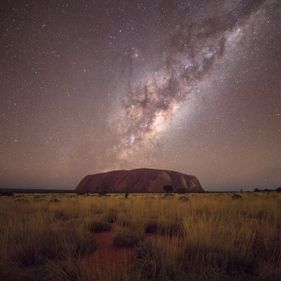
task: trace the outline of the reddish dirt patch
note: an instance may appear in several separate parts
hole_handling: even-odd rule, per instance
[[[131,265],[133,265],[135,260],[136,254],[135,249],[131,248],[118,248],[112,245],[113,238],[116,233],[112,231],[96,234],[95,236],[97,240],[97,250],[93,254],[88,257],[81,260],[81,266],[87,268],[87,270],[91,269],[91,275],[97,276],[100,279],[104,277],[104,273],[111,276],[120,277],[127,275]]]
[[[133,248],[120,248],[113,246],[112,242],[115,235],[118,232],[115,225],[112,231],[108,232],[99,233],[95,235],[97,242],[97,250],[91,255],[82,259],[80,262],[80,265],[89,276],[94,277],[98,280],[104,280],[116,278],[120,278],[128,276],[131,269],[131,266],[135,264],[136,256],[136,250]],[[179,237],[172,237],[161,235],[150,234],[146,236],[146,240],[147,239],[170,245],[174,244],[175,248],[181,248],[183,245],[183,239]]]

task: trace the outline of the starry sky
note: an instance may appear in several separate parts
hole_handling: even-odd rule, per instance
[[[274,188],[281,185],[281,2],[277,0],[135,0],[87,0],[76,1],[66,0],[54,1],[30,0],[14,1],[2,0],[0,11],[0,187],[47,188],[74,188],[85,175],[116,169],[128,169],[144,167],[169,169],[197,176],[205,190],[234,190],[262,187]]]

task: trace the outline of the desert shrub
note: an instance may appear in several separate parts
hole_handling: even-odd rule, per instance
[[[138,246],[136,250],[137,254],[137,264],[139,268],[140,272],[140,274],[144,280],[155,280],[156,278],[159,274],[161,270],[161,254],[158,248],[154,245],[153,245],[151,241],[147,240],[146,240],[141,243]]]
[[[268,217],[268,213],[264,210],[258,210],[260,211],[256,212],[255,217],[260,220],[266,219]]]
[[[234,252],[230,253],[227,259],[226,272],[227,273],[231,275],[240,275],[247,274],[251,275],[255,274],[256,270],[258,266],[257,260],[251,255],[252,256],[245,256],[241,255],[238,251],[232,251]]]
[[[242,198],[242,196],[238,194],[233,194],[232,196],[232,200],[241,200]]]
[[[183,236],[184,232],[184,230],[182,224],[178,222],[172,222],[174,223],[170,223],[161,227],[161,232],[162,234],[166,234],[172,236],[174,235],[179,236]]]
[[[124,247],[128,248],[136,246],[139,242],[141,238],[137,235],[133,233],[126,232],[124,233],[120,233],[115,236],[113,240],[113,245],[117,247]]]
[[[54,218],[57,220],[61,220],[65,221],[70,219],[71,217],[62,210],[56,210],[54,213]]]
[[[117,220],[117,216],[116,212],[112,211],[110,211],[106,216],[105,214],[104,220],[109,223],[115,223]]]
[[[43,280],[44,275],[43,271],[44,267],[44,265],[42,265],[30,268],[23,268],[18,266],[17,264],[10,261],[6,261],[6,263],[1,263],[0,266],[0,280],[7,281],[34,281]]]
[[[111,231],[112,228],[110,224],[105,222],[94,222],[89,225],[89,230],[94,233],[99,233],[104,232]]]
[[[191,200],[186,196],[180,196],[179,199],[180,201],[187,202]]]
[[[60,200],[56,198],[53,198],[49,200],[49,202],[54,203],[59,203],[60,201]]]
[[[144,232],[148,234],[152,234],[157,233],[159,229],[159,224],[158,226],[157,222],[150,222],[146,224],[144,230]]]
[[[5,196],[10,197],[14,196],[14,193],[11,191],[2,191],[1,193],[0,191],[0,196]]]
[[[96,250],[96,240],[86,231],[80,231],[79,229],[75,229],[60,227],[62,228],[48,230],[42,233],[34,240],[28,241],[20,246],[15,252],[12,257],[12,261],[16,263],[19,267],[26,268],[38,266],[44,263],[50,259],[64,259],[68,257],[75,257],[84,256],[89,254]]]
[[[165,193],[163,197],[161,198],[166,199],[170,199],[174,198],[174,194],[172,193]]]
[[[76,257],[82,256],[86,256],[90,254],[96,250],[97,249],[97,245],[96,241],[90,234],[84,233],[83,237],[81,237],[77,240],[74,241],[74,245],[73,249],[71,253],[71,256]]]
[[[184,234],[184,229],[181,223],[179,222],[162,221],[158,222],[155,221],[155,222],[152,221],[147,223],[144,228],[144,232],[148,234],[156,233],[171,236],[183,236]]]
[[[80,267],[73,260],[69,259],[63,261],[49,262],[46,265],[42,270],[44,274],[43,278],[40,280],[47,281],[77,281],[82,279],[83,273]]]
[[[11,258],[12,260],[18,267],[23,268],[27,268],[41,265],[45,260],[46,257],[42,256],[40,252],[41,252],[42,249],[38,249],[36,245],[26,244],[25,244],[18,250],[13,254]]]
[[[62,228],[61,230],[48,236],[47,240],[49,242],[45,244],[45,254],[52,258],[56,258],[60,257],[62,258],[69,257],[73,257],[84,256],[89,254],[96,250],[97,247],[95,238],[91,234],[86,231],[81,230],[72,228]]]
[[[156,244],[149,240],[145,240],[140,242],[136,249],[136,262],[141,280],[158,281],[170,281],[174,280],[181,281],[188,280],[181,274],[185,272],[181,272],[179,268],[176,268],[172,266],[163,254],[163,250]]]

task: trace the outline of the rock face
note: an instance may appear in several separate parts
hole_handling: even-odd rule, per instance
[[[132,193],[155,192],[163,192],[163,185],[172,185],[175,192],[179,190],[189,192],[204,192],[197,178],[194,176],[184,174],[173,171],[153,169],[135,169],[133,170],[120,170],[85,176],[76,188],[76,192],[80,194],[87,193],[117,193],[128,192]]]

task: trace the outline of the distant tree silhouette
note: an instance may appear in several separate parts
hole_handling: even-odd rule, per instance
[[[281,192],[281,187],[278,187],[276,190],[276,192]]]
[[[163,189],[166,193],[167,194],[174,192],[173,191],[173,186],[171,185],[165,185],[164,184]]]
[[[14,196],[14,192],[10,191],[1,191],[0,194],[0,196]]]
[[[257,187],[256,189],[255,187],[254,192],[260,192],[260,191]]]
[[[125,198],[128,198],[129,194],[129,188],[127,186],[125,189]]]

